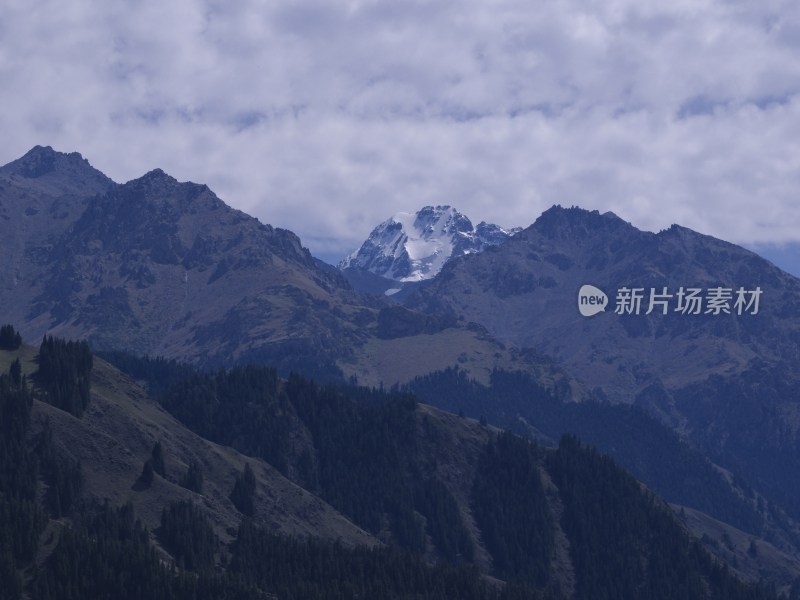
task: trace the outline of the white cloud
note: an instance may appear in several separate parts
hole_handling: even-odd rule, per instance
[[[225,201],[275,225],[295,230],[315,252],[330,257],[348,252],[388,215],[432,203],[452,203],[476,221],[484,219],[507,225],[527,225],[553,202],[613,211],[641,227],[656,230],[675,222],[727,239],[745,243],[800,241],[800,118],[800,8],[795,1],[689,0],[672,2],[547,0],[536,3],[511,0],[376,0],[333,3],[328,0],[213,2],[182,0],[166,4],[149,0],[104,3],[6,0],[0,30],[0,129],[3,133],[0,162],[11,161],[37,143],[80,153],[117,181],[126,181],[158,166],[179,178],[208,183]]]

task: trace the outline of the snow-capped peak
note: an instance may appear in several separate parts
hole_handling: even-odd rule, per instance
[[[507,231],[497,226],[482,222],[475,228],[467,217],[449,205],[425,206],[416,213],[400,213],[378,225],[358,250],[339,263],[339,269],[355,268],[368,271],[399,282],[412,282],[433,278],[451,257],[482,251],[485,247],[502,243],[520,229]]]

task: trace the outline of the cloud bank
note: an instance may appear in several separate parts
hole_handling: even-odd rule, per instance
[[[296,231],[315,254],[333,260],[356,248],[374,226],[392,214],[435,203],[450,203],[475,220],[525,227],[553,203],[613,211],[642,229],[659,230],[675,222],[724,239],[749,244],[800,242],[800,4],[792,0],[677,0],[673,2],[546,0],[534,3],[512,0],[239,1],[235,3],[189,0],[166,3],[143,0],[104,3],[6,0],[0,32],[1,163],[10,162],[38,143],[81,153],[116,181],[127,181],[159,166],[179,179],[207,183],[224,201],[267,222]]]

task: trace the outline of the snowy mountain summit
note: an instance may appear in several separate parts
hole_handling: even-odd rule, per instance
[[[421,281],[433,278],[450,258],[481,251],[487,247],[501,244],[521,229],[505,230],[496,225],[481,222],[475,227],[467,217],[449,205],[425,206],[416,213],[399,213],[377,226],[358,250],[340,262],[338,266],[341,270],[352,269],[366,271],[385,278],[404,283]]]

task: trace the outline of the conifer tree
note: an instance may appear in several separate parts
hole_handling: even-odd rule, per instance
[[[256,482],[254,473],[248,462],[242,472],[237,478],[230,497],[235,507],[243,514],[247,516],[253,516],[254,512],[254,498],[256,486]]]
[[[189,466],[185,475],[181,480],[180,485],[185,488],[195,492],[201,495],[203,489],[204,477],[201,465],[193,460]]]
[[[154,472],[163,478],[166,477],[166,472],[164,455],[162,446],[159,440],[154,446],[151,453],[152,467]]]
[[[152,459],[148,459],[144,464],[142,472],[139,478],[139,481],[146,486],[148,486],[152,484],[154,477],[154,471],[152,461]]]
[[[3,325],[0,329],[0,349],[11,351],[16,350],[21,346],[22,342],[21,335],[16,331],[12,325]]]

